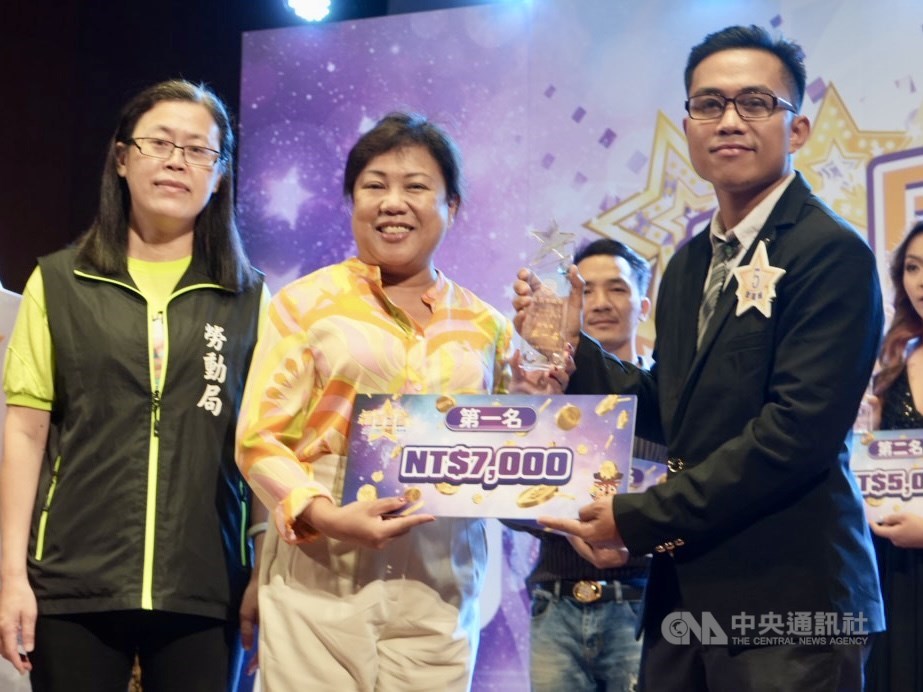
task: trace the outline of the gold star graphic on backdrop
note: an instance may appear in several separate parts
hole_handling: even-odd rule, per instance
[[[795,154],[795,168],[802,172],[816,194],[858,229],[867,229],[867,203],[865,172],[870,161],[875,157],[907,148],[911,139],[905,131],[882,131],[860,130],[833,84],[829,84],[813,125],[808,142]]]
[[[699,178],[689,162],[684,134],[662,112],[658,112],[647,182],[644,189],[584,223],[585,227],[607,237],[617,228],[628,231],[661,245],[674,246],[686,237],[689,218],[701,212],[710,212],[716,205],[711,185]]]
[[[664,113],[658,111],[646,184],[644,189],[585,222],[584,227],[604,237],[609,237],[622,241],[636,251],[650,263],[652,268],[651,299],[655,303],[661,272],[679,244],[687,237],[691,220],[709,217],[716,204],[712,186],[698,177],[691,165],[684,135]],[[639,335],[642,348],[653,343],[653,319],[639,325]]]

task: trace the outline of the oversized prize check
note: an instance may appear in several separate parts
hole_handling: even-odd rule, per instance
[[[857,480],[864,499],[866,514],[871,521],[878,521],[890,514],[897,512],[909,512],[923,514],[923,430],[918,429],[854,433],[853,446],[850,461],[850,467]]]
[[[403,495],[408,503],[401,513],[422,512],[439,516],[532,519],[541,515],[576,517],[580,507],[600,496],[628,492],[636,407],[635,396],[609,395],[534,396],[530,395],[359,395],[354,403],[342,503]]]

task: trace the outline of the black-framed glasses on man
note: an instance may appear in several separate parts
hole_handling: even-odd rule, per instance
[[[698,120],[711,120],[721,118],[724,114],[729,103],[733,104],[738,115],[744,120],[756,120],[768,118],[778,109],[797,112],[795,106],[786,100],[770,93],[757,91],[748,91],[731,98],[719,93],[707,93],[690,97],[685,103],[685,108],[690,118]]]
[[[139,137],[128,139],[128,143],[135,145],[142,155],[159,159],[167,159],[171,158],[175,149],[180,149],[187,164],[194,166],[209,168],[213,167],[221,157],[221,153],[213,149],[197,145],[190,145],[180,146],[171,141],[159,138],[149,137]]]

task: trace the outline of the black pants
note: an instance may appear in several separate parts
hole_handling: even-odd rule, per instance
[[[29,656],[33,666],[31,678],[33,692],[126,692],[135,656],[139,657],[142,673],[142,684],[145,692],[225,692],[228,684],[230,651],[237,630],[229,623],[211,618],[157,611],[132,610],[59,616],[38,616],[35,649]]]
[[[641,657],[641,669],[638,688],[641,692],[863,692],[863,666],[871,646],[871,636],[867,637],[865,644],[786,645],[743,648],[734,646],[704,645],[692,635],[687,643],[670,642],[665,639],[662,628],[665,617],[673,617],[671,613],[684,610],[675,572],[667,563],[658,572],[657,599],[648,599],[644,616],[644,638]]]
[[[648,692],[863,692],[863,664],[869,648],[860,645],[816,646],[783,645],[737,650],[722,646],[703,646],[699,644],[677,645],[668,643],[661,636],[646,636],[642,654],[639,690]]]

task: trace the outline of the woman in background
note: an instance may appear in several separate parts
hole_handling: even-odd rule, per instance
[[[30,671],[35,692],[124,692],[135,660],[140,659],[144,692],[221,692],[227,685],[239,611],[249,633],[257,612],[247,536],[252,516],[250,494],[234,463],[234,428],[245,377],[257,335],[262,302],[267,299],[260,276],[249,264],[238,238],[233,201],[233,133],[225,104],[209,89],[179,80],[160,83],[141,92],[124,107],[108,149],[96,219],[77,245],[42,258],[28,282],[9,349],[4,377],[8,406],[0,490],[2,532],[2,589],[0,595],[2,654],[22,672]]]
[[[900,690],[923,690],[923,533],[923,516],[908,511],[888,515],[872,526],[887,620],[887,631],[877,635],[866,669],[866,691],[889,692]],[[918,222],[895,250],[890,269],[894,292],[894,314],[881,350],[880,369],[874,378],[873,391],[877,401],[876,415],[880,429],[923,429],[923,349],[920,342],[923,337],[923,222]]]

